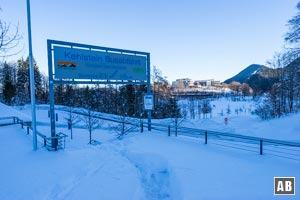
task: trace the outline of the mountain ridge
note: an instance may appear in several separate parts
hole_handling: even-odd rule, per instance
[[[263,65],[256,64],[252,64],[247,67],[234,76],[224,81],[224,83],[229,84],[234,81],[242,83],[247,83],[247,82],[251,77],[253,75],[265,70],[269,69],[271,69]]]

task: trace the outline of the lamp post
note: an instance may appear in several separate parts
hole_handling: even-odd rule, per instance
[[[32,47],[31,28],[30,8],[30,0],[27,0],[27,12],[28,30],[28,35],[29,53],[29,58],[30,76],[30,88],[31,100],[32,118],[32,122],[33,140],[33,150],[36,150],[37,148],[37,142],[36,123],[36,117],[35,98],[35,88],[34,69],[33,62]]]

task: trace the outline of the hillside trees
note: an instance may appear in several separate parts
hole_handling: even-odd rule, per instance
[[[285,40],[286,42],[286,48],[280,55],[276,57],[276,63],[278,68],[279,80],[279,84],[277,88],[278,92],[276,96],[277,101],[280,101],[280,104],[284,104],[281,107],[280,114],[285,112],[289,113],[293,112],[297,112],[300,110],[299,106],[300,96],[300,2],[296,6],[297,10],[297,14],[291,19],[288,22],[289,31],[286,34]]]
[[[299,57],[300,49],[300,2],[298,2],[296,7],[297,9],[297,14],[291,19],[288,22],[289,31],[287,32],[285,36],[285,40],[287,44],[287,48],[292,51],[290,53],[290,54],[295,55],[298,57]]]
[[[139,118],[146,117],[146,113],[143,107],[143,94],[147,93],[147,89],[146,85],[125,84],[111,85],[113,84],[96,85],[55,85],[54,92],[55,90],[55,104],[76,107],[84,107],[88,104],[90,110],[120,115],[124,115],[125,112],[127,117],[132,117]],[[5,102],[10,104],[23,105],[30,102],[30,88],[29,65],[29,59],[21,58],[15,63],[5,65],[5,70],[1,74],[2,86],[4,79],[11,84],[5,84]],[[174,116],[174,103],[169,100],[172,98],[171,91],[171,87],[166,79],[158,68],[154,67],[153,71],[154,71],[152,78],[153,82],[151,86],[152,91],[155,95],[154,109],[152,113],[152,118],[170,118]],[[34,61],[35,83],[36,90],[35,92],[37,102],[46,104],[49,103],[49,79],[39,71],[39,67]],[[175,115],[179,114],[179,110]]]
[[[264,106],[260,105],[258,109],[264,113],[268,111],[269,115],[265,114],[262,116],[279,117],[287,113],[300,112],[300,1],[297,5],[297,13],[292,19],[288,21],[289,31],[287,32],[285,37],[286,47],[280,54],[275,55],[272,64],[276,71],[278,78],[278,82],[272,85],[272,89],[268,95],[266,100]]]
[[[270,111],[269,115],[264,114],[264,116],[270,116],[271,118],[276,117],[280,117],[285,114],[296,112],[300,111],[299,103],[300,101],[300,58],[296,58],[289,53],[290,52],[285,52],[275,58],[274,63],[278,77],[278,82],[273,84],[270,92],[269,92],[265,101],[265,104],[270,104],[265,106],[266,110]],[[263,110],[263,108],[260,104],[260,110]]]
[[[1,83],[4,95],[3,97],[3,101],[8,104],[15,104],[19,105],[29,103],[30,101],[30,88],[29,65],[29,59],[23,60],[25,59],[21,58],[15,63],[4,63],[2,67],[1,75]],[[48,99],[48,78],[41,74],[37,65],[35,61],[34,65],[35,81],[35,89],[36,87],[35,93],[37,101],[40,102],[46,103]]]
[[[288,22],[289,30],[286,34],[285,40],[287,44],[287,51],[286,55],[288,63],[287,67],[286,68],[286,73],[288,77],[284,80],[290,89],[288,93],[288,98],[289,112],[293,112],[295,106],[296,112],[300,110],[300,75],[300,2],[298,2],[296,8],[297,8],[297,12],[295,16],[291,19]]]
[[[154,95],[154,103],[155,107],[153,113],[153,117],[156,118],[165,118],[172,117],[173,113],[169,111],[173,111],[173,104],[171,100],[170,102],[171,94],[171,88],[166,78],[162,74],[161,70],[160,70],[155,66],[153,67],[152,80],[152,88]]]

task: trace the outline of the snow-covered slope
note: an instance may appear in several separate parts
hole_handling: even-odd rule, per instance
[[[110,129],[113,124],[106,121],[103,128],[95,130],[92,138],[99,141],[100,145],[88,145],[89,137],[88,131],[79,126],[74,129],[74,139],[67,138],[65,150],[54,152],[48,152],[40,142],[37,151],[32,151],[32,140],[31,135],[26,135],[26,130],[16,125],[0,127],[0,200],[43,199],[73,200],[80,199],[90,200],[97,199],[113,200],[117,199],[150,200],[169,200],[228,199],[278,199],[273,194],[273,176],[291,176],[300,179],[299,161],[280,158],[269,155],[259,155],[258,151],[252,152],[229,148],[209,142],[206,146],[202,139],[179,136],[168,137],[166,133],[153,130],[149,132],[144,129],[144,133],[132,132],[121,140],[117,139],[115,132]],[[185,125],[206,129],[213,129],[253,135],[257,132],[267,136],[286,139],[291,138],[297,139],[299,127],[297,123],[298,115],[263,122],[251,114],[252,102],[232,102],[225,99],[221,99],[211,103],[214,107],[212,118],[202,119],[186,120]],[[47,106],[42,106],[37,110],[38,130],[44,133],[50,132]],[[13,114],[29,115],[31,110],[26,107],[18,108],[18,110],[2,105],[0,117],[9,112]],[[57,111],[59,115],[58,130],[70,135],[65,122],[63,111]],[[287,196],[282,199],[296,199],[300,194],[297,189],[295,198]],[[229,118],[228,126],[224,124],[224,116]],[[228,104],[232,112],[227,114]],[[240,113],[235,113],[236,109],[242,108]],[[224,114],[220,114],[223,108]],[[296,155],[300,151],[295,151]]]
[[[30,199],[35,200],[46,199],[69,200],[84,199],[88,200],[99,199],[113,200],[117,199],[150,200],[175,200],[186,199],[190,200],[209,199],[276,199],[273,195],[273,176],[292,176],[300,179],[299,162],[270,156],[261,156],[255,153],[234,150],[210,144],[204,145],[201,141],[192,138],[172,137],[171,138],[156,132],[149,132],[130,134],[122,140],[111,140],[104,139],[112,136],[111,131],[97,130],[93,137],[103,143],[97,146],[87,145],[88,134],[82,130],[75,130],[75,136],[73,141],[68,141],[66,150],[56,152],[49,152],[43,148],[41,144],[36,152],[31,150],[31,138],[18,126],[0,127],[0,177],[0,200],[13,200]]]
[[[222,98],[220,99],[212,100],[210,103],[212,107],[212,114],[207,116],[207,118],[203,118],[203,114],[199,115],[197,112],[197,102],[195,102],[195,119],[190,119],[189,102],[185,101],[181,101],[180,104],[181,107],[187,107],[187,119],[182,123],[182,127],[183,126],[202,129],[207,130],[231,133],[266,138],[299,142],[300,142],[300,125],[299,121],[300,117],[300,114],[292,114],[288,116],[283,116],[282,118],[263,121],[256,115],[252,114],[255,108],[255,102],[250,99],[236,101],[236,100],[233,101],[229,98]],[[225,123],[225,118],[229,119],[226,125]]]
[[[27,121],[31,119],[31,113],[30,115],[26,114],[25,113],[15,109],[2,103],[0,103],[0,117],[18,117],[23,120],[26,120]]]

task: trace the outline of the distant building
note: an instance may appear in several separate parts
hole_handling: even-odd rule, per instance
[[[211,85],[217,87],[221,87],[222,86],[221,81],[217,80],[211,80]]]
[[[199,85],[204,87],[207,86],[213,86],[218,87],[218,86],[220,87],[221,86],[221,82],[218,80],[211,79],[207,80],[198,80],[194,81],[194,84],[198,86],[199,86]]]
[[[184,89],[192,87],[194,85],[194,81],[188,78],[185,78],[181,79],[175,79],[177,80],[172,82],[172,87],[176,89]]]
[[[194,80],[187,78],[183,78],[181,79],[177,79],[177,80],[172,82],[172,87],[174,91],[200,91],[209,89],[212,90],[218,90],[217,87],[220,88],[222,88],[223,87],[220,81],[212,79],[204,80]]]
[[[196,80],[198,81],[194,81],[198,84],[196,85],[200,85],[204,87],[207,86],[211,86],[211,80]]]

